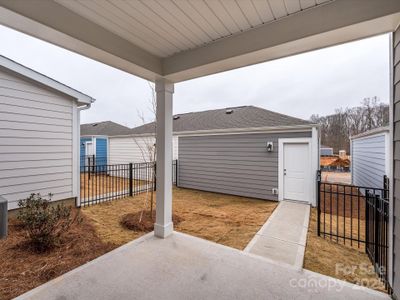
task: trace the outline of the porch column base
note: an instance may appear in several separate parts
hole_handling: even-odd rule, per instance
[[[173,232],[173,223],[171,222],[165,225],[161,225],[156,223],[154,225],[154,235],[157,237],[161,238],[165,238],[172,234]]]

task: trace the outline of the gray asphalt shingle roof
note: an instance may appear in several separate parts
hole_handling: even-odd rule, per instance
[[[251,106],[241,106],[237,107],[227,108],[180,114],[174,116],[173,125],[174,132],[194,131],[205,130],[228,129],[287,126],[306,125],[310,125],[311,122],[297,118],[274,112],[262,108]],[[131,129],[127,127],[111,121],[99,122],[81,125],[81,136],[90,135],[118,136],[140,134],[155,133],[155,123],[151,122]],[[226,113],[229,109],[232,113]]]
[[[103,122],[98,122],[86,124],[81,124],[80,127],[81,132],[81,136],[94,135],[112,136],[119,135],[128,135],[131,133],[131,129],[127,127],[111,121],[105,121]]]
[[[193,131],[204,130],[222,129],[245,128],[270,127],[285,126],[310,125],[311,122],[279,113],[274,112],[261,108],[253,106],[242,106],[238,107],[227,108],[180,114],[174,116],[173,125],[173,132]],[[155,133],[154,122],[131,129],[130,134],[136,134]],[[227,110],[232,110],[232,113],[226,114]]]

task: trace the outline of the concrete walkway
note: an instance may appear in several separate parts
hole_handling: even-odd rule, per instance
[[[307,236],[308,227],[310,212],[310,205],[301,203],[285,201],[281,201],[271,216],[247,246],[244,251],[293,266],[298,269],[302,269]]]
[[[151,233],[98,258],[21,296],[16,299],[49,300],[89,300],[161,299],[165,300],[174,299],[285,299],[352,299],[369,300],[390,299],[388,295],[308,271],[302,271],[241,251],[181,233],[175,232],[165,240],[157,238]]]

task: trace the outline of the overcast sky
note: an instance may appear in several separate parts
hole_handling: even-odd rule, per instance
[[[388,34],[368,39],[243,68],[175,84],[174,113],[179,113],[245,105],[253,105],[305,119],[314,114],[324,115],[333,113],[335,108],[356,106],[366,97],[378,96],[382,102],[389,103],[389,39]],[[4,27],[0,26],[0,54],[5,56],[87,94],[95,98],[96,102],[91,109],[82,113],[81,119],[82,123],[111,120],[130,127],[142,125],[137,112],[141,110],[150,121],[149,101],[151,94],[147,81],[50,44]]]

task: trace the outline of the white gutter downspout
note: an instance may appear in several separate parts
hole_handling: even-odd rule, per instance
[[[80,150],[80,115],[81,111],[89,109],[91,107],[91,103],[81,106],[77,107],[77,111],[78,111],[76,118],[77,118],[76,123],[76,134],[75,141],[78,146],[75,150],[77,153],[77,162],[74,164],[78,167],[76,173],[77,175],[75,180],[77,189],[76,200],[76,207],[80,207],[81,206],[80,197]]]

